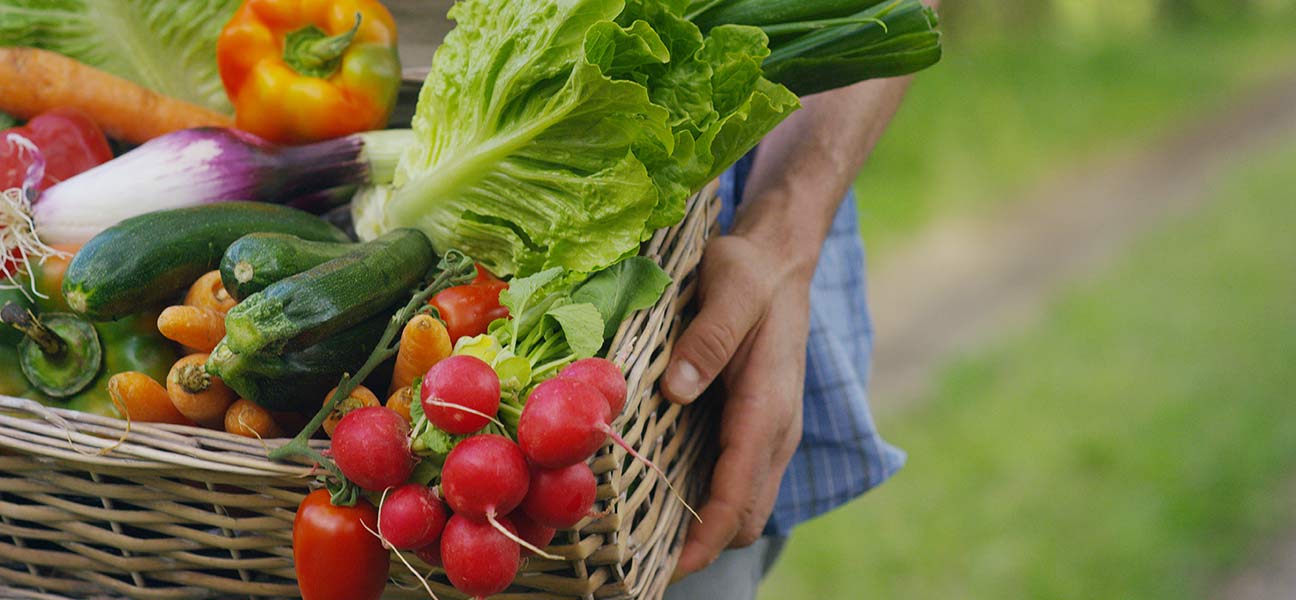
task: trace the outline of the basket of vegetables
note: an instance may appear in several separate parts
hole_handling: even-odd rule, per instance
[[[708,407],[667,404],[655,389],[693,293],[693,275],[720,208],[711,182],[799,106],[797,95],[924,68],[940,56],[934,16],[917,1],[463,0],[449,14],[458,24],[438,51],[408,128],[366,132],[391,114],[399,82],[391,16],[373,0],[159,3],[118,26],[196,64],[189,85],[159,91],[147,75],[159,69],[93,49],[93,14],[131,10],[125,0],[106,0],[94,10],[0,0],[0,14],[20,25],[1,29],[0,52],[0,109],[31,122],[0,137],[0,461],[0,595],[7,597],[225,598],[236,597],[658,598],[663,593],[707,472]],[[46,82],[51,73],[100,82],[167,114],[166,122],[123,118],[133,107]],[[137,146],[113,156],[99,129]],[[209,93],[219,75],[224,95]]]

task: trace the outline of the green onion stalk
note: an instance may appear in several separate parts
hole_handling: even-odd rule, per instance
[[[917,0],[694,0],[686,16],[704,31],[723,25],[745,25],[759,27],[769,36],[771,53],[762,64],[764,76],[802,96],[847,86],[864,80],[905,75],[927,68],[940,60],[942,49],[937,13]]]

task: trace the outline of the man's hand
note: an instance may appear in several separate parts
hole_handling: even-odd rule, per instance
[[[803,109],[790,116],[763,140],[757,152],[730,235],[714,239],[704,251],[700,275],[699,314],[678,340],[662,385],[663,393],[674,402],[692,402],[719,376],[724,384],[718,460],[713,474],[709,498],[699,511],[703,522],[692,524],[675,575],[677,579],[711,564],[725,548],[749,545],[759,538],[771,514],[783,476],[802,434],[802,401],[809,322],[809,288],[819,254],[843,198],[900,102],[908,78],[870,81],[802,99]]]
[[[673,402],[692,403],[718,376],[724,383],[724,405],[718,442],[720,452],[712,479],[709,498],[700,509],[701,523],[692,523],[675,576],[676,580],[709,565],[725,548],[747,546],[758,540],[771,514],[783,474],[800,440],[802,429],[802,400],[809,315],[809,289],[813,269],[779,255],[774,246],[737,235],[716,238],[706,247],[700,273],[699,314],[679,339],[661,388]]]

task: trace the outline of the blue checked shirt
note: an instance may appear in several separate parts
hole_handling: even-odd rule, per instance
[[[873,332],[867,308],[864,257],[853,192],[843,202],[834,219],[813,278],[810,298],[811,312],[803,402],[804,418],[803,438],[782,480],[774,511],[764,533],[786,537],[795,525],[838,507],[886,480],[904,464],[905,453],[885,443],[876,431],[868,406],[867,389]],[[723,204],[719,220],[724,231],[729,228],[751,164],[750,154],[721,177],[719,191]]]

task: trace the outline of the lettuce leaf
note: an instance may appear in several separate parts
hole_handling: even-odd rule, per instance
[[[413,125],[418,142],[402,156],[392,187],[365,193],[353,207],[358,234],[367,239],[397,227],[417,227],[426,233],[439,251],[457,247],[501,275],[527,275],[557,266],[576,274],[594,272],[636,252],[640,243],[658,228],[680,221],[688,195],[725,169],[799,105],[791,93],[760,78],[760,63],[768,53],[764,33],[753,27],[719,28],[708,37],[679,14],[688,2],[655,0],[466,0],[455,5],[449,15],[459,23],[439,49],[421,93]]]
[[[217,71],[215,46],[218,35],[240,4],[238,0],[0,0],[0,46],[31,46],[61,53],[134,82],[154,91],[226,113],[233,113]]]

